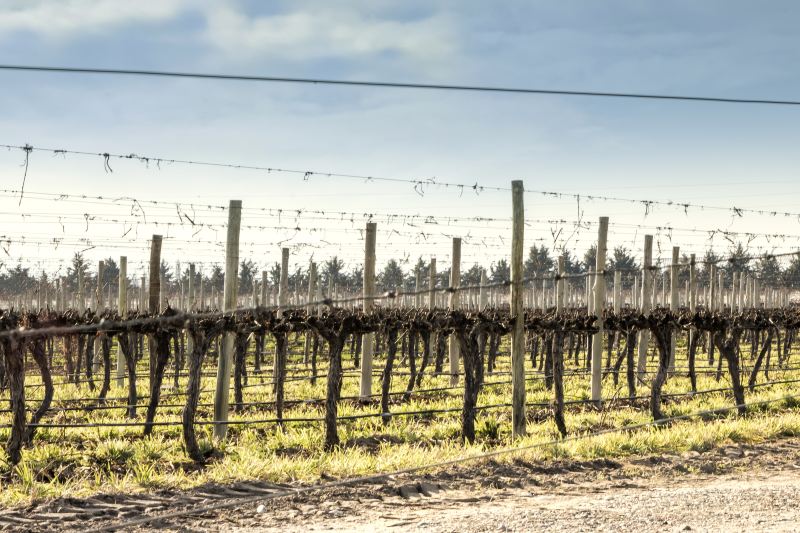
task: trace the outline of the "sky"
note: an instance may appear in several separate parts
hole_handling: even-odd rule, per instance
[[[672,245],[698,255],[711,248],[723,253],[739,240],[756,253],[800,249],[800,216],[775,216],[594,200],[593,195],[800,213],[799,142],[800,107],[429,91],[0,71],[0,144],[146,156],[151,161],[121,160],[34,151],[27,156],[26,192],[19,204],[26,154],[18,148],[0,149],[0,259],[6,268],[20,261],[34,270],[58,271],[72,254],[82,250],[90,260],[128,255],[133,275],[144,267],[150,234],[165,234],[164,259],[208,265],[224,261],[225,207],[230,199],[243,200],[242,255],[264,267],[279,259],[281,245],[292,247],[292,262],[300,265],[338,255],[354,266],[362,260],[365,212],[378,222],[378,262],[398,257],[407,268],[421,255],[448,264],[452,237],[464,238],[463,269],[472,263],[491,264],[510,254],[510,192],[466,189],[328,177],[332,173],[508,187],[512,179],[522,179],[527,190],[580,194],[582,198],[526,193],[526,242],[581,253],[596,239],[598,216],[610,217],[609,247],[624,246],[639,256],[645,233],[656,235],[657,255],[668,258]],[[800,99],[800,35],[796,30],[800,7],[796,2],[695,1],[505,1],[218,1],[6,0],[0,3],[0,64],[167,70],[235,74],[780,99]],[[153,162],[157,157],[312,171],[312,175]]]

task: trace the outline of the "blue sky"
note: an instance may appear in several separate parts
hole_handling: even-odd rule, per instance
[[[524,178],[527,188],[800,211],[798,108],[299,86],[246,83],[0,72],[4,96],[0,118],[0,143],[249,163],[258,165],[416,178],[436,176],[441,180],[507,186],[511,178]],[[7,1],[0,3],[0,59],[1,63],[148,69],[678,94],[800,99],[800,37],[796,30],[800,6],[788,0],[757,4],[742,1],[664,2],[413,1],[283,2],[170,0],[127,2],[105,0]],[[32,154],[27,185],[31,191],[118,195],[186,202],[242,198],[247,206],[508,217],[508,194],[460,195],[452,191],[431,191],[422,198],[407,186],[318,179],[305,182],[295,176],[182,167],[154,170],[135,163],[118,163],[110,175],[98,160]],[[644,218],[642,209],[625,204],[584,202],[583,218],[591,222],[601,215],[611,216],[611,245],[623,244],[637,251],[644,230],[615,228],[615,223],[799,234],[798,219],[765,217],[732,218],[725,214],[660,209]],[[577,219],[576,202],[527,195],[529,217]],[[395,237],[383,254],[448,256],[447,235],[437,235],[427,246]],[[1,198],[6,235],[22,236],[21,211],[53,209],[52,202],[25,203],[18,209],[14,198]],[[339,253],[357,262],[361,236],[330,232],[308,238],[349,245],[315,249],[316,256]],[[467,258],[487,264],[504,252],[499,237],[510,232],[492,227],[483,233],[499,247],[467,249]],[[3,187],[19,187],[22,153],[0,152]],[[674,243],[700,254],[709,244],[724,250],[729,243],[695,232]],[[25,253],[52,262],[71,249],[40,246]],[[275,261],[279,247],[265,244],[250,249],[259,263]],[[781,251],[797,247],[797,240],[759,240],[752,245]],[[547,242],[553,226],[532,224],[528,236]],[[559,243],[580,252],[593,238],[591,229],[583,231],[583,242]],[[90,207],[58,205],[57,211],[81,216]],[[116,228],[97,226],[91,235],[117,235]],[[218,252],[196,245],[197,252],[210,262]],[[110,244],[89,254],[117,255]],[[41,234],[67,231],[41,223]],[[298,250],[298,261],[306,261],[310,250]],[[144,235],[158,230],[142,225]]]

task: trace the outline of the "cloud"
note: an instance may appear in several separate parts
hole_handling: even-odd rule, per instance
[[[411,20],[393,20],[350,10],[337,5],[335,9],[323,8],[313,11],[307,10],[264,16],[249,16],[228,6],[217,5],[206,12],[207,24],[206,40],[214,47],[231,55],[250,59],[255,58],[293,60],[309,60],[341,57],[350,59],[385,54],[395,54],[418,61],[428,62],[445,60],[454,52],[456,40],[452,25],[446,16],[439,14]]]
[[[93,32],[104,32],[114,27],[133,22],[159,22],[171,19],[180,13],[186,4],[185,0],[138,0],[134,2],[121,2],[117,0],[11,0],[3,2],[0,6],[0,32],[28,31],[49,38],[62,38],[71,37],[78,33]]]

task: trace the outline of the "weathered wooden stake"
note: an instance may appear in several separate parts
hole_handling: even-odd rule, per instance
[[[118,312],[123,320],[127,318],[128,313],[127,290],[127,256],[121,256],[119,262],[118,295]],[[117,387],[124,387],[124,378],[126,370],[125,356],[118,340],[116,369],[117,381]],[[121,334],[127,335],[126,332]]]
[[[436,306],[436,257],[430,259],[429,274],[429,308],[433,310]]]
[[[605,307],[605,301],[606,291],[604,273],[606,261],[607,245],[608,217],[600,217],[599,221],[598,240],[596,255],[596,272],[594,290],[594,297],[595,301],[594,312],[598,318],[596,325],[599,329],[594,335],[592,340],[591,389],[592,400],[598,407],[602,401],[602,363],[604,334],[603,327],[603,311]]]
[[[453,238],[452,249],[452,261],[450,277],[450,288],[454,290],[450,294],[450,298],[449,307],[451,311],[459,308],[459,292],[457,289],[460,285],[461,238]],[[450,336],[449,343],[450,381],[451,386],[455,386],[458,382],[460,350],[459,342],[455,334]]]
[[[239,244],[242,204],[241,200],[231,200],[229,204],[229,213],[226,246],[226,259],[224,283],[224,312],[230,312],[236,309],[239,259]],[[230,382],[235,336],[234,332],[226,332],[224,337],[223,348],[219,353],[214,408],[214,420],[218,422],[227,422],[229,410],[229,398]],[[213,429],[213,437],[217,440],[223,440],[227,432],[227,423],[216,423]]]
[[[672,250],[672,260],[670,268],[670,311],[677,312],[679,308],[678,293],[678,280],[679,266],[678,264],[680,256],[680,250],[678,246],[674,246]],[[669,370],[671,373],[675,368],[675,357],[676,335],[674,331],[671,335],[670,349]]]
[[[524,243],[524,189],[522,180],[513,180],[512,185],[512,238],[511,261],[511,303],[510,307],[513,320],[511,335],[512,406],[512,433],[514,437],[523,437],[526,432],[525,404],[526,398],[524,361],[525,357],[525,343],[523,307],[524,279],[523,251]]]
[[[363,273],[363,311],[367,313],[372,311],[374,302],[372,298],[375,294],[376,235],[377,231],[377,224],[369,221],[366,225],[365,244],[365,255]],[[373,355],[374,347],[374,333],[363,334],[362,341],[361,370],[360,379],[360,396],[362,400],[368,400],[372,392]]]
[[[646,315],[651,312],[652,304],[652,286],[653,282],[652,269],[652,259],[653,235],[645,235],[644,252],[644,258],[642,278],[641,299],[641,313]],[[646,327],[639,331],[638,348],[638,353],[637,372],[642,376],[646,371],[647,355],[647,351],[650,340],[650,332]]]

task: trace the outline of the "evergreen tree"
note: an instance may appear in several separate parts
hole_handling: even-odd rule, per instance
[[[492,283],[500,283],[509,281],[511,276],[510,267],[506,259],[501,259],[492,264],[490,268],[490,272],[489,281]]]
[[[385,291],[401,289],[403,285],[404,275],[402,269],[397,260],[391,258],[378,276],[378,283],[382,288]]]
[[[556,263],[550,255],[548,248],[543,245],[540,246],[534,245],[530,248],[529,253],[524,265],[524,277],[531,278],[535,276],[541,276],[552,272]]]

